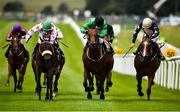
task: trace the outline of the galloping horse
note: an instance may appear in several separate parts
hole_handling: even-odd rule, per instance
[[[43,41],[39,46],[38,50],[36,51],[36,55],[34,59],[32,60],[32,64],[33,70],[35,74],[36,86],[36,92],[37,92],[39,96],[39,100],[41,100],[41,88],[40,79],[42,71],[44,73],[45,73],[47,81],[47,88],[46,95],[45,99],[48,100],[53,100],[52,97],[53,92],[54,91],[56,93],[58,90],[57,86],[58,84],[58,80],[60,76],[61,71],[65,62],[65,58],[63,57],[62,56],[61,60],[57,61],[57,58],[52,44],[47,41]],[[53,91],[52,91],[53,74],[55,74],[56,78],[55,76],[54,86],[54,90]]]
[[[99,41],[96,29],[90,29],[88,30],[87,39],[87,48],[85,52],[83,54],[84,72],[84,80],[83,84],[86,92],[88,92],[87,97],[88,99],[92,99],[91,91],[95,90],[94,89],[93,84],[93,75],[95,74],[96,79],[97,91],[101,92],[100,93],[100,99],[105,99],[104,92],[104,83],[105,79],[110,77],[113,66],[114,60],[112,55],[111,54],[107,54],[103,45],[100,44]],[[108,83],[112,83],[110,79],[108,79]]]
[[[22,91],[22,85],[24,78],[25,73],[27,64],[29,60],[29,54],[27,58],[27,56],[25,56],[25,52],[27,52],[23,45],[20,42],[19,33],[15,34],[12,37],[10,48],[10,49],[7,56],[8,60],[8,78],[6,82],[6,85],[10,84],[9,83],[9,81],[11,74],[14,78],[14,92],[16,92],[16,88],[20,90],[21,93]],[[17,79],[16,70],[18,70],[19,74],[19,79],[17,84]]]
[[[141,46],[140,53],[137,55],[136,56],[134,61],[134,65],[136,70],[136,78],[138,83],[137,86],[138,95],[141,96],[145,95],[143,94],[141,85],[142,81],[142,77],[144,76],[148,76],[148,82],[147,95],[147,99],[150,100],[151,88],[154,83],[153,80],[155,76],[155,72],[156,72],[160,65],[160,61],[157,56],[157,52],[156,49],[155,51],[151,42],[151,39],[148,37],[144,37],[142,43],[141,41]]]

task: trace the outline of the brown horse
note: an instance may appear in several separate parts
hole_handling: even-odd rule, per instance
[[[44,74],[45,72],[45,76],[47,80],[47,88],[46,95],[45,99],[48,100],[53,100],[53,95],[52,97],[53,91],[56,93],[58,92],[57,84],[58,86],[58,80],[60,76],[61,71],[65,62],[65,58],[63,57],[62,56],[61,60],[57,61],[57,58],[54,49],[53,45],[47,41],[43,41],[39,46],[37,51],[35,51],[36,53],[36,55],[34,59],[32,59],[32,64],[33,70],[35,74],[36,86],[36,92],[37,92],[39,96],[39,100],[41,100],[41,88],[40,79],[42,71]],[[53,79],[53,74],[55,74],[54,89],[55,90],[51,90],[53,89],[52,85]]]
[[[113,66],[114,60],[112,55],[111,54],[107,54],[105,50],[104,46],[99,43],[99,40],[96,29],[90,29],[88,30],[87,39],[87,48],[84,52],[83,54],[84,72],[84,80],[83,84],[86,92],[88,92],[87,97],[88,99],[92,99],[91,91],[95,90],[94,89],[93,84],[93,75],[95,74],[96,79],[97,91],[101,92],[100,93],[100,99],[105,99],[104,92],[104,82],[107,77],[108,79],[108,83],[112,83],[110,77]]]
[[[7,53],[8,63],[8,78],[6,82],[6,85],[9,85],[9,81],[11,74],[14,78],[14,92],[16,92],[16,88],[20,90],[21,93],[22,91],[22,86],[23,82],[26,69],[27,64],[29,60],[29,55],[27,56],[28,53],[24,47],[20,42],[21,40],[19,38],[19,34],[14,34],[12,37],[11,43],[8,54]],[[19,74],[19,79],[17,84],[17,79],[16,70],[18,70]],[[26,56],[25,54],[26,52]]]
[[[151,88],[154,83],[153,80],[155,76],[155,72],[156,72],[160,65],[160,61],[157,56],[157,51],[155,50],[154,49],[150,38],[148,37],[144,37],[142,43],[141,41],[140,53],[137,55],[136,56],[134,61],[134,65],[136,70],[136,78],[138,83],[137,86],[138,95],[141,96],[143,96],[144,95],[142,91],[141,82],[142,84],[142,78],[143,76],[147,76],[148,78],[148,82],[147,95],[147,99],[150,100]]]

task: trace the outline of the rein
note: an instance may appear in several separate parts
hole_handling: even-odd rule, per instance
[[[48,41],[46,41],[42,42],[39,46],[39,50],[38,48],[40,54],[42,54],[41,48],[42,44],[46,43]],[[54,49],[52,45],[48,42],[49,43],[51,48],[52,48],[52,52],[54,53]]]
[[[86,54],[88,58],[89,59],[93,62],[97,62],[101,60],[105,55],[107,53],[104,53],[106,52],[102,53],[102,47],[101,45],[101,51],[100,49],[101,53],[100,59],[99,57],[97,60],[92,59],[89,55],[89,46],[87,49]]]

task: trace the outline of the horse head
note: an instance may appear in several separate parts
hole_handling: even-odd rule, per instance
[[[96,48],[99,43],[99,41],[97,31],[96,29],[89,29],[87,34],[88,38],[87,37],[88,41],[89,47],[94,48]]]
[[[11,52],[14,54],[17,54],[19,49],[20,41],[21,39],[19,37],[19,33],[15,33],[17,34],[12,35],[12,39],[11,42],[12,48]]]
[[[39,47],[39,52],[43,58],[44,60],[48,60],[52,59],[54,53],[54,49],[52,45],[52,44],[47,41],[45,41],[41,43]]]
[[[152,53],[152,46],[151,39],[149,38],[145,38],[147,37],[143,38],[143,41],[141,43],[141,51],[140,49],[141,61],[143,62],[147,62]]]

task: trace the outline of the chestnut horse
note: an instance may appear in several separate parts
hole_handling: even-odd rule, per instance
[[[92,99],[91,91],[95,90],[94,89],[93,84],[93,75],[95,74],[97,89],[97,93],[99,90],[100,94],[100,99],[105,99],[104,92],[104,82],[106,78],[108,78],[107,82],[112,84],[111,79],[108,79],[111,78],[111,72],[113,67],[114,61],[112,54],[110,54],[106,53],[105,49],[103,45],[99,43],[99,39],[97,34],[97,30],[95,29],[89,29],[87,35],[87,48],[84,52],[83,55],[84,73],[84,80],[83,84],[86,92],[88,92],[87,97],[88,99]]]
[[[8,65],[8,78],[6,82],[6,85],[9,85],[9,81],[11,74],[14,78],[14,92],[16,92],[16,88],[20,90],[21,93],[22,91],[22,86],[23,82],[26,69],[27,64],[29,60],[29,55],[27,56],[25,54],[26,51],[28,53],[22,44],[20,43],[21,39],[19,37],[19,33],[16,34],[15,33],[12,37],[11,43],[8,54],[7,53]],[[19,79],[17,80],[16,70],[18,70],[19,74]],[[18,80],[18,84],[17,82]]]
[[[155,76],[155,74],[160,65],[160,61],[157,56],[157,52],[153,47],[153,45],[150,38],[148,37],[144,37],[141,43],[140,52],[139,54],[135,56],[134,64],[136,71],[136,78],[138,83],[137,86],[138,95],[141,96],[143,96],[144,95],[142,91],[141,82],[142,84],[142,78],[143,76],[147,76],[148,78],[148,82],[147,95],[147,99],[150,100],[151,88],[154,83],[153,80]]]

